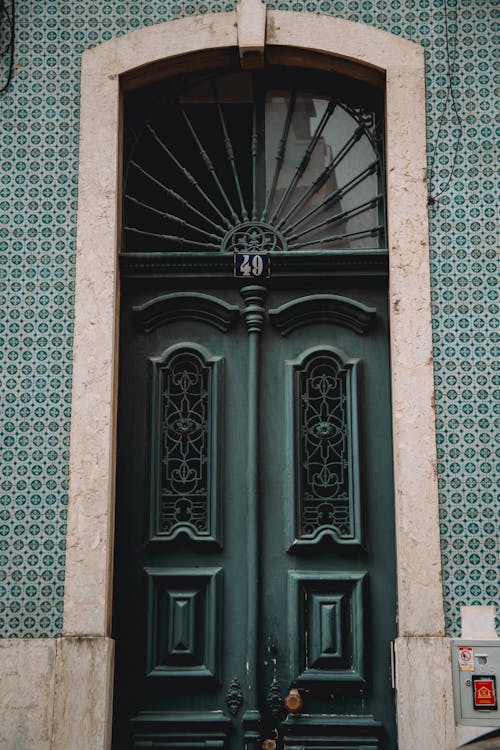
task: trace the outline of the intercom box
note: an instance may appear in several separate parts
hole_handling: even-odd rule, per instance
[[[500,687],[500,639],[494,640],[486,640],[452,639],[452,653],[453,685],[454,696],[455,715],[457,723],[466,725],[485,726],[500,726],[500,704],[498,694]]]

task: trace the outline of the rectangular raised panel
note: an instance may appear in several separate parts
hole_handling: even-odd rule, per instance
[[[366,572],[339,572],[331,573],[294,571],[289,573],[289,610],[291,661],[296,675],[295,682],[300,683],[364,683],[363,590]]]
[[[150,539],[154,541],[170,541],[182,534],[193,540],[221,543],[219,498],[221,493],[221,481],[219,469],[221,447],[220,424],[221,418],[222,358],[209,356],[207,351],[195,344],[181,344],[166,351],[161,358],[152,360],[151,456]]]
[[[317,637],[309,644],[309,666],[320,668],[327,660],[341,659],[343,650],[342,635],[342,613],[345,608],[344,595],[331,595],[313,591],[309,596],[308,629],[309,633],[316,633]]]
[[[168,627],[167,650],[170,660],[175,664],[175,657],[180,655],[189,658],[193,656],[196,660],[195,647],[196,600],[200,595],[200,590],[181,592],[166,592],[168,619]]]
[[[147,612],[147,635],[148,641],[146,673],[153,677],[218,679],[220,668],[219,660],[221,589],[222,570],[218,568],[192,569],[178,569],[146,568],[148,605]]]
[[[203,712],[185,711],[174,712],[165,711],[141,712],[130,721],[133,735],[133,748],[161,748],[165,750],[199,750],[203,748],[207,748],[223,750],[226,746],[231,727],[231,721],[220,711]]]
[[[334,715],[303,715],[291,716],[290,714],[282,726],[284,738],[284,750],[382,750],[382,725],[370,716],[357,716],[341,717]]]
[[[288,378],[287,390],[289,429],[287,433],[293,435],[293,449],[288,454],[294,466],[289,475],[293,482],[294,512],[289,522],[290,526],[291,548],[318,543],[326,537],[340,545],[361,545],[361,491],[359,445],[358,384],[360,364],[358,360],[348,359],[345,354],[331,347],[323,346],[305,351],[298,360],[287,362]]]

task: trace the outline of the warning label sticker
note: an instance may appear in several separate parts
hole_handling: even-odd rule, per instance
[[[463,670],[472,671],[474,668],[474,654],[473,647],[458,647],[458,661],[460,669]]]

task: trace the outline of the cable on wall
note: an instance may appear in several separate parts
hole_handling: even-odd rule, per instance
[[[463,133],[463,125],[457,104],[457,94],[453,88],[451,70],[449,25],[447,0],[444,0],[445,32],[445,42],[448,79],[447,94],[444,110],[439,120],[439,126],[435,142],[432,147],[429,154],[430,158],[429,175],[429,193],[428,202],[430,206],[440,199],[448,190],[455,173],[458,155],[461,145]],[[435,161],[435,153],[441,138],[443,127],[445,123],[446,111],[451,100],[451,107],[456,118],[459,130],[456,142],[451,169],[448,179],[442,190],[437,194],[433,194],[434,167]]]
[[[2,62],[2,78],[5,76],[4,82],[0,87],[0,93],[5,92],[8,88],[13,77],[14,65],[15,33],[15,0],[0,0],[0,59]],[[5,75],[3,69],[4,64],[6,68]]]

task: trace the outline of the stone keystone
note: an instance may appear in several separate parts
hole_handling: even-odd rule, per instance
[[[264,67],[264,54],[266,30],[266,8],[264,4],[261,0],[241,0],[237,8],[237,26],[241,65],[243,69],[252,69]]]

